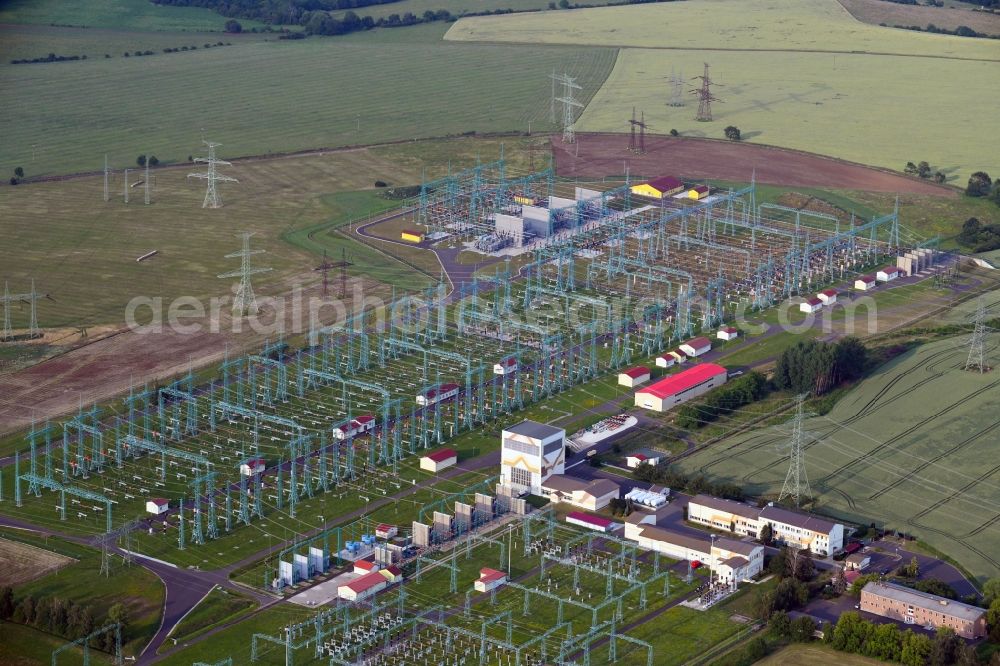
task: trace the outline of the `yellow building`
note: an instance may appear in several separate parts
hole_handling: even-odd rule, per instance
[[[667,197],[680,192],[684,189],[683,183],[679,180],[671,176],[665,176],[635,185],[630,188],[633,194],[646,197],[660,199]]]
[[[702,185],[690,189],[688,192],[688,199],[699,200],[703,199],[708,196],[710,191],[708,186]]]
[[[542,199],[538,197],[529,196],[521,194],[516,194],[513,198],[515,203],[523,205],[536,206],[542,203]]]
[[[403,230],[401,234],[401,239],[408,242],[419,243],[423,242],[425,238],[425,234],[421,231],[411,230]]]

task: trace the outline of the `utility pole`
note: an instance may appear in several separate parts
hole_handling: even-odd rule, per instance
[[[187,176],[206,180],[207,188],[202,208],[222,208],[222,200],[217,189],[217,181],[228,182],[239,182],[237,179],[218,173],[217,165],[232,166],[229,162],[217,159],[215,155],[215,148],[222,144],[202,140],[208,149],[208,156],[204,158],[198,157],[193,161],[207,164],[207,171],[198,173],[191,173]]]
[[[709,64],[704,62],[704,74],[693,79],[694,80],[701,80],[701,84],[699,88],[692,89],[691,93],[698,95],[699,99],[699,105],[696,117],[696,120],[700,122],[709,122],[713,121],[711,106],[712,101],[722,101],[711,94],[711,87],[714,82],[710,79],[709,72]]]
[[[990,370],[986,360],[985,345],[987,329],[986,324],[986,307],[984,297],[980,296],[978,300],[977,309],[973,317],[974,330],[969,341],[969,350],[964,370],[974,370],[984,373]]]
[[[812,497],[804,462],[803,446],[805,438],[803,427],[804,414],[803,409],[805,394],[799,394],[797,398],[796,415],[793,421],[793,429],[789,447],[790,451],[789,468],[778,501],[790,496],[795,502],[795,506],[799,507],[803,496]]]
[[[124,170],[123,185],[123,196],[124,202],[126,205],[129,201],[129,189],[128,174],[128,170],[126,167]]]
[[[104,193],[104,201],[107,202],[109,201],[109,174],[107,154],[105,154],[104,161]]]
[[[240,277],[240,282],[234,297],[232,313],[236,317],[241,317],[250,314],[257,314],[258,309],[251,281],[251,275],[271,271],[270,267],[251,268],[250,256],[262,253],[266,250],[250,250],[250,238],[255,234],[252,232],[244,232],[238,235],[242,240],[242,247],[241,251],[228,254],[224,258],[241,258],[241,269],[216,276],[221,279]]]

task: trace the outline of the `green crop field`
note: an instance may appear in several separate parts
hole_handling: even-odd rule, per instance
[[[806,449],[806,470],[820,510],[852,522],[867,523],[872,521],[913,534],[954,558],[983,581],[996,573],[1000,548],[999,505],[997,500],[1000,466],[995,465],[995,414],[1000,402],[1000,378],[994,373],[980,374],[963,371],[967,353],[963,336],[925,345],[896,359],[844,396],[828,414],[805,422],[811,437]],[[781,488],[787,465],[787,425],[729,438],[683,461],[683,468],[733,480],[755,494],[776,494]],[[988,345],[995,365],[999,339],[992,335]]]
[[[825,154],[901,171],[906,162],[925,160],[961,185],[972,170],[1000,171],[996,150],[982,139],[978,109],[1000,103],[1000,88],[980,84],[1000,74],[1000,51],[995,42],[890,29],[858,23],[834,0],[814,0],[780,5],[761,0],[697,0],[689,2],[461,19],[445,37],[455,41],[555,43],[623,47],[611,76],[584,111],[576,128],[588,131],[623,131],[634,106],[644,111],[647,123],[658,132],[676,129],[685,135],[722,138],[725,125],[737,125],[747,140]],[[695,122],[696,99],[688,94],[686,107],[668,107],[670,71],[682,72],[686,79],[700,74],[707,61],[721,102],[713,105],[715,123]]]
[[[194,7],[174,7],[153,4],[147,0],[8,0],[0,5],[0,24],[32,24],[156,31],[222,31],[227,18],[211,10]],[[258,22],[240,20],[244,27],[263,26]]]
[[[549,126],[549,75],[554,68],[575,71],[588,90],[595,91],[611,71],[616,50],[464,44],[440,41],[445,25],[427,25],[330,38],[314,38],[297,41],[252,41],[232,46],[176,54],[31,65],[1,65],[0,76],[9,93],[0,100],[1,130],[8,139],[0,148],[0,173],[23,166],[28,176],[101,169],[105,153],[116,167],[134,164],[135,154],[152,153],[163,162],[179,162],[198,152],[202,134],[224,144],[220,157],[258,154],[479,132],[537,129]],[[80,104],[83,99],[100,99],[101,104]]]

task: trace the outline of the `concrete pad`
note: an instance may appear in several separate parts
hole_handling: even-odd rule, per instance
[[[361,576],[352,572],[345,572],[331,579],[316,584],[290,597],[287,601],[303,606],[312,607],[325,605],[335,601],[338,597],[338,588]]]

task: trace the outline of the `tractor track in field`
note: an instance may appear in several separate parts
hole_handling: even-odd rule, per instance
[[[996,465],[962,487],[954,491],[949,495],[923,509],[906,520],[907,524],[917,528],[936,533],[956,541],[971,551],[979,555],[996,567],[1000,569],[1000,561],[971,545],[965,540],[966,536],[957,538],[951,533],[928,526],[918,521],[923,517],[938,509],[999,471],[1000,465]],[[974,536],[995,522],[1000,516],[998,516],[974,529],[969,535]]]
[[[928,369],[928,365],[912,367],[892,379],[859,409],[857,413],[841,422],[835,424],[834,428],[828,432],[824,431],[823,435],[827,437],[862,418],[904,397],[904,393],[894,397],[875,407],[875,403],[885,396],[894,386],[905,378],[918,371]],[[749,446],[731,445],[729,449],[739,447],[739,451],[723,456],[703,465],[699,469],[704,472],[713,466],[748,451],[755,451],[775,443],[781,438],[762,433],[759,437],[766,438],[762,442]],[[947,370],[944,370],[921,380],[911,387],[911,391],[942,376]],[[780,460],[750,472],[742,477],[743,481],[749,482],[755,473],[774,467]],[[815,440],[806,445],[806,449],[819,442]]]
[[[958,451],[1000,426],[1000,420],[998,420],[975,433],[952,447],[925,461],[910,471],[905,475],[900,477],[895,481],[872,494],[867,499],[872,500],[876,499],[908,480],[914,475],[920,472],[939,461],[945,457]]]
[[[1000,386],[1000,379],[999,379],[965,396],[941,410],[921,420],[909,428],[875,447],[863,455],[841,466],[817,481],[817,483],[824,484],[846,471],[859,464],[866,462],[874,456],[904,437],[911,434],[920,428],[946,414],[964,403],[969,399]]]
[[[979,534],[988,528],[1000,521],[1000,513],[997,513],[989,520],[982,523],[974,528],[974,529],[959,537],[961,539],[969,538]]]

